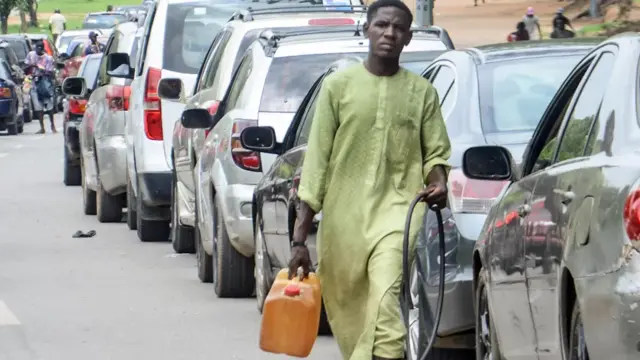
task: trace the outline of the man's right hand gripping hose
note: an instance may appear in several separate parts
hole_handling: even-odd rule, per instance
[[[411,268],[409,252],[410,238],[410,229],[413,213],[416,206],[419,202],[424,201],[424,194],[421,193],[411,202],[405,223],[403,243],[403,295],[401,303],[405,324],[407,331],[406,342],[407,360],[425,360],[434,344],[436,338],[441,317],[444,296],[445,280],[445,242],[443,221],[440,207],[437,205],[430,205],[430,209],[436,213],[439,238],[439,281],[437,303],[434,315],[434,324],[432,332],[422,354],[417,354],[415,359],[411,353],[410,338],[409,312],[414,306],[411,294]],[[426,210],[422,220],[424,224],[428,213]],[[418,284],[419,288],[424,285]]]

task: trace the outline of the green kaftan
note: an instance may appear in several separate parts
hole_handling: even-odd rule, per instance
[[[399,304],[402,266],[402,242],[404,223],[410,202],[423,187],[430,170],[436,165],[446,165],[450,154],[450,144],[439,106],[437,93],[428,81],[404,69],[390,77],[379,77],[368,72],[362,63],[328,76],[323,83],[317,103],[302,172],[298,196],[317,212],[324,210],[318,238],[318,271],[328,318],[344,359],[355,360],[371,360],[372,355],[394,359],[403,357],[405,329],[401,319]],[[416,209],[412,227],[414,241],[420,226],[422,208]]]

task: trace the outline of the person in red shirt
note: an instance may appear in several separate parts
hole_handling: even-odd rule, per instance
[[[509,42],[530,40],[529,34],[524,23],[525,22],[519,22],[517,25],[517,30],[508,35],[507,40]]]

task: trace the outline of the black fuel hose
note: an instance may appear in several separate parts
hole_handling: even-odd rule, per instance
[[[408,355],[411,356],[410,351],[410,325],[409,312],[414,306],[411,296],[411,275],[409,251],[410,239],[410,229],[413,213],[416,206],[423,198],[421,194],[414,199],[410,205],[405,224],[403,243],[403,295],[402,304],[405,321],[405,327],[407,328],[406,345]],[[439,239],[439,280],[437,304],[435,315],[433,330],[423,354],[417,354],[417,359],[408,359],[411,360],[426,360],[436,340],[439,324],[441,319],[444,296],[445,282],[445,239],[442,215],[439,207],[435,205],[430,208],[436,214]],[[427,218],[427,211],[425,211],[424,220]],[[419,288],[424,285],[418,284]],[[418,350],[419,352],[419,346],[416,346]],[[426,296],[424,301],[427,301]]]

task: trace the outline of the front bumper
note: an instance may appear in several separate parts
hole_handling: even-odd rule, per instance
[[[118,136],[109,136],[102,139],[96,139],[96,149],[99,168],[100,180],[105,191],[112,195],[118,195],[126,192],[126,174],[127,168],[126,145],[124,136],[120,135]]]
[[[222,187],[216,188],[216,192],[219,199],[222,213],[228,235],[231,243],[238,252],[247,257],[253,256],[254,252],[252,213],[252,201],[255,185],[234,184]]]
[[[615,359],[638,359],[640,347],[640,251],[629,247],[620,259],[623,264],[619,270],[606,274],[592,275],[574,279],[575,283],[584,326],[584,331],[590,358],[597,359],[608,359],[613,353]]]
[[[438,335],[442,337],[449,336],[475,329],[475,316],[473,300],[473,274],[472,259],[477,233],[482,226],[487,215],[475,214],[456,214],[455,219],[449,209],[442,209],[445,233],[445,295]],[[416,247],[422,269],[421,275],[428,300],[426,304],[421,304],[422,310],[432,314],[437,305],[438,289],[438,284],[440,280],[439,267],[439,244],[437,226],[437,220],[434,213],[429,210],[426,218],[425,227],[421,232]]]

